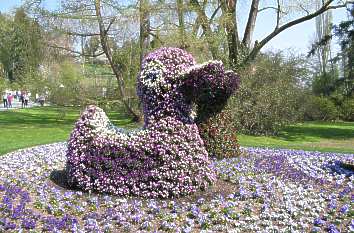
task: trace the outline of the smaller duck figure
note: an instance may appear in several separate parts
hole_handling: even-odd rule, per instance
[[[229,97],[239,87],[239,78],[233,71],[225,71],[222,63],[218,61],[211,61],[197,66],[193,56],[180,48],[161,48],[147,55],[143,62],[142,68],[137,80],[137,93],[142,103],[144,116],[144,126],[140,131],[126,132],[116,127],[110,122],[103,110],[95,106],[90,106],[84,111],[76,124],[68,142],[67,161],[66,166],[68,179],[70,184],[87,191],[101,192],[124,196],[128,195],[152,198],[158,197],[165,198],[182,196],[191,194],[199,190],[203,190],[215,181],[216,176],[193,116],[192,105],[196,106],[198,112],[208,110],[207,118],[221,110]]]

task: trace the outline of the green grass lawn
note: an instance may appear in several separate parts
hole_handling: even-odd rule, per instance
[[[44,107],[37,107],[35,108],[15,110],[0,112],[0,155],[18,149],[43,144],[57,142],[67,140],[75,122],[78,118],[80,113],[80,109],[70,108]],[[285,128],[278,136],[272,137],[259,136],[239,135],[239,141],[242,146],[269,147],[278,148],[287,148],[335,152],[354,153],[354,122],[331,123],[327,122],[305,122],[307,123],[298,124]],[[136,127],[137,125],[133,123],[122,114],[116,113],[109,113],[108,115],[115,125],[126,128]]]
[[[35,107],[37,108],[21,109],[0,112],[0,155],[14,150],[37,145],[63,141],[67,140],[76,120],[78,119],[80,113],[80,109],[70,108],[44,107]],[[116,126],[127,127],[132,127],[136,126],[129,121],[123,114],[114,113],[110,113],[109,116]]]
[[[289,126],[282,130],[278,136],[271,137],[261,136],[239,135],[239,141],[242,146],[273,147],[271,148],[287,148],[294,149],[313,150],[327,152],[331,152],[354,153],[354,122],[307,122]]]

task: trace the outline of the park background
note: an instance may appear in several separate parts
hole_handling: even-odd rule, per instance
[[[142,59],[146,53],[160,47],[171,46],[184,48],[193,54],[201,63],[211,59],[222,60],[227,67],[235,70],[241,77],[241,88],[228,103],[227,110],[227,130],[220,129],[221,134],[236,134],[240,146],[272,147],[353,153],[354,136],[353,57],[353,7],[348,0],[335,5],[330,1],[302,1],[251,1],[226,3],[222,1],[176,1],[89,1],[0,1],[0,90],[22,90],[46,96],[46,107],[0,111],[0,154],[17,149],[35,145],[67,140],[74,123],[85,106],[92,104],[100,106],[107,111],[114,123],[121,127],[135,128],[140,126],[141,116],[140,105],[135,92],[135,84]],[[219,125],[222,120],[217,117],[208,126]],[[98,2],[102,9],[98,16],[94,5]],[[291,26],[299,18],[301,22]],[[279,31],[284,25],[289,27]]]

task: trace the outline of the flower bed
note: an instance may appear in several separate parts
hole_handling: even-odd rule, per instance
[[[225,232],[232,229],[236,232],[307,232],[350,232],[354,230],[353,211],[353,187],[354,175],[352,170],[343,168],[340,162],[353,163],[354,154],[340,154],[282,150],[243,148],[245,156],[213,161],[213,166],[218,176],[217,185],[192,196],[176,199],[147,199],[135,197],[119,197],[107,194],[87,193],[77,190],[71,190],[66,187],[66,180],[61,171],[65,168],[66,156],[66,143],[58,143],[21,150],[2,156],[0,164],[0,231],[17,232],[21,229],[34,229],[38,231],[77,232],[131,232],[135,231],[148,232],[154,231],[185,232],[205,230]]]

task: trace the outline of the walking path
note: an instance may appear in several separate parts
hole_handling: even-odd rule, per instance
[[[19,102],[19,101],[15,99],[12,103],[12,108],[8,108],[8,109],[3,107],[3,103],[1,100],[0,111],[4,111],[14,109],[20,109],[22,106],[21,102]],[[39,106],[39,104],[31,102],[29,102],[27,108],[30,108],[35,106]]]

